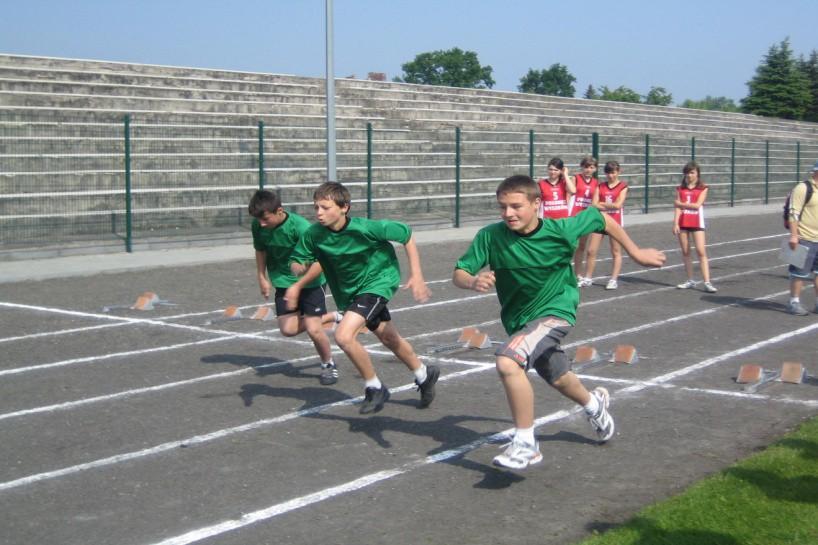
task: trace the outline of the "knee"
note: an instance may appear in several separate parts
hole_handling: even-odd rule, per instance
[[[496,360],[496,368],[498,375],[502,378],[510,377],[517,373],[519,373],[522,368],[518,363],[511,359],[506,357],[498,357]]]
[[[337,345],[343,350],[346,351],[350,346],[354,344],[356,337],[356,331],[336,330],[334,337]]]
[[[297,321],[294,327],[293,324],[289,323],[280,327],[280,333],[285,337],[293,337],[297,335],[299,331],[298,330],[298,326]]]

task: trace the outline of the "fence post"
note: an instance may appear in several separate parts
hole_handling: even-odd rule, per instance
[[[596,132],[592,132],[592,147],[591,154],[598,163],[599,160],[599,134]]]
[[[730,206],[733,207],[735,200],[735,164],[736,142],[735,138],[731,138],[731,169],[730,192]]]
[[[800,179],[801,175],[800,165],[801,157],[801,150],[800,141],[796,141],[796,173],[795,182],[798,183]]]
[[[765,192],[764,203],[767,204],[769,203],[769,147],[770,144],[768,139],[765,143]]]
[[[696,156],[696,139],[695,137],[691,137],[691,160],[695,162]]]
[[[366,160],[367,176],[367,188],[366,192],[367,198],[367,218],[371,220],[372,214],[372,124],[368,122],[366,127],[367,133],[367,156]]]
[[[455,160],[455,227],[460,227],[460,207],[461,185],[461,174],[460,170],[461,164],[461,131],[460,127],[456,127],[455,134],[456,139]]]
[[[131,154],[130,131],[130,114],[124,115],[124,134],[125,156],[125,215],[126,225],[125,248],[126,252],[132,253],[132,205],[131,182]]]
[[[259,189],[263,191],[265,184],[265,178],[264,155],[264,125],[263,121],[258,121],[258,140],[259,172]]]
[[[645,172],[644,195],[644,212],[646,215],[649,211],[649,182],[650,164],[649,160],[650,148],[650,135],[646,133],[645,138]]]
[[[529,177],[534,178],[534,159],[535,155],[534,148],[534,144],[535,134],[532,128],[529,132]]]

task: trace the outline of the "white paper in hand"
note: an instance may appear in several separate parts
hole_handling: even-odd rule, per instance
[[[792,250],[789,245],[789,239],[784,239],[782,242],[779,257],[782,261],[802,270],[806,263],[808,252],[808,248],[800,244],[797,245],[795,250]]]

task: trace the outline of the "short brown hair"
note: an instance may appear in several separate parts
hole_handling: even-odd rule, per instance
[[[339,207],[350,206],[351,202],[351,196],[349,191],[341,183],[335,182],[325,182],[316,189],[313,196],[313,201],[326,200],[333,200]]]
[[[580,162],[580,167],[583,168],[592,166],[597,168],[598,164],[598,163],[596,158],[590,155],[583,157]]]
[[[500,183],[496,191],[496,196],[499,198],[502,193],[523,193],[528,199],[530,203],[537,199],[541,198],[541,192],[537,183],[531,177],[519,174],[508,177]]]
[[[248,206],[248,211],[250,215],[256,218],[262,218],[266,212],[274,213],[283,206],[280,197],[277,193],[267,190],[257,190],[251,199]]]
[[[607,173],[618,172],[621,170],[620,164],[616,161],[611,160],[607,162],[604,167],[604,171],[607,175]]]

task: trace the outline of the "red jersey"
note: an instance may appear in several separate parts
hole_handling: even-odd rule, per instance
[[[540,187],[541,195],[541,204],[539,213],[539,217],[555,219],[565,218],[569,216],[568,198],[568,194],[565,181],[562,177],[556,184],[551,184],[547,179],[541,179],[538,183]]]
[[[691,209],[682,208],[679,218],[679,227],[683,229],[705,229],[705,224],[704,205],[695,210]],[[701,194],[707,188],[698,182],[695,187],[691,189],[681,186],[677,188],[678,200],[684,203],[692,204],[697,202]]]
[[[575,216],[580,212],[591,206],[594,192],[598,185],[598,179],[593,177],[586,181],[582,174],[575,175],[576,193],[572,196],[569,208],[569,216]]]
[[[620,180],[616,186],[610,187],[607,182],[598,184],[599,202],[602,203],[614,204],[622,192],[628,187],[624,181]],[[623,225],[624,205],[622,208],[616,209],[605,209],[601,211],[607,214],[619,225]]]

